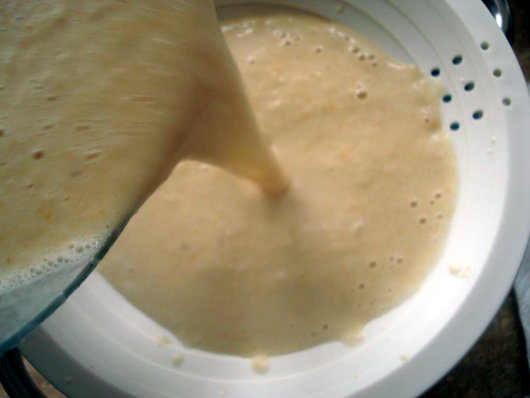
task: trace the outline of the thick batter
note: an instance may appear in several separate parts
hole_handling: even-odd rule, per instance
[[[307,16],[287,13],[268,12],[224,21],[221,27],[245,79],[252,107],[265,134],[276,145],[281,162],[292,176],[292,187],[284,197],[265,198],[255,187],[214,167],[184,161],[143,206],[100,266],[104,276],[132,303],[173,332],[187,345],[209,350],[248,356],[288,353],[331,340],[352,340],[365,323],[400,303],[417,289],[435,262],[443,246],[454,206],[456,181],[455,160],[450,141],[441,130],[438,86],[424,78],[416,67],[401,64],[346,27]]]
[[[219,165],[232,172],[255,180],[268,193],[279,193],[286,189],[287,181],[258,132],[255,119],[250,110],[236,69],[219,29],[213,5],[210,0],[178,1],[161,0],[101,1],[65,0],[31,1],[1,1],[0,15],[0,292],[75,259],[78,252],[95,251],[110,231],[126,219],[167,175],[179,159],[192,158]]]

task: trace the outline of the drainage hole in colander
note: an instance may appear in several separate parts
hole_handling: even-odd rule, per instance
[[[451,94],[445,94],[442,98],[442,99],[444,103],[448,103],[451,102],[452,98]]]
[[[478,120],[482,118],[484,114],[485,113],[481,110],[479,110],[475,111],[472,115],[473,119]]]
[[[468,92],[472,91],[474,89],[475,85],[473,81],[469,81],[471,82],[467,82],[464,86],[464,90]]]
[[[462,55],[457,55],[453,57],[452,62],[455,65],[460,65],[458,64],[462,63],[463,59]]]
[[[489,43],[485,41],[483,41],[480,45],[481,49],[485,51],[489,49]]]
[[[436,67],[432,69],[430,73],[431,73],[431,76],[436,77],[440,75],[440,69],[437,67]]]
[[[460,127],[460,126],[459,122],[455,121],[450,124],[450,129],[453,131],[457,131]]]
[[[502,100],[503,105],[508,106],[510,106],[512,102],[510,98],[506,97]]]
[[[502,70],[498,68],[497,68],[493,70],[493,75],[496,77],[501,77],[502,73]]]

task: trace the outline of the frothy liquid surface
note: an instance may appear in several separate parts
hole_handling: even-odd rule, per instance
[[[293,178],[291,190],[281,198],[266,201],[254,187],[219,170],[193,162],[183,162],[138,212],[101,265],[102,274],[132,303],[173,332],[186,344],[208,350],[248,356],[262,354],[271,355],[295,351],[331,340],[354,340],[362,325],[400,303],[418,288],[441,252],[454,207],[456,180],[455,159],[449,139],[440,131],[439,87],[424,78],[416,67],[404,66],[346,27],[307,16],[282,12],[224,19],[222,29],[243,75],[252,106],[267,137],[277,145],[280,160]]]
[[[95,253],[109,233],[129,216],[167,175],[179,159],[192,158],[222,166],[231,172],[253,179],[266,191],[274,193],[285,189],[286,183],[268,148],[263,143],[243,92],[239,77],[219,30],[214,8],[209,0],[183,1],[71,1],[53,0],[36,2],[15,0],[3,2],[0,11],[0,221],[0,293],[44,272],[87,258],[87,251]]]

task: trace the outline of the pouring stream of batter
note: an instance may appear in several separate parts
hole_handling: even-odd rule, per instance
[[[142,205],[100,266],[105,277],[134,305],[177,335],[185,344],[203,349],[246,356],[282,354],[337,340],[352,340],[366,323],[405,300],[419,287],[440,254],[454,208],[456,171],[451,142],[441,129],[438,85],[424,78],[416,67],[404,65],[346,27],[309,16],[274,10],[245,17],[229,17],[223,23],[223,31],[246,82],[249,100],[219,28],[214,7],[209,0],[184,1],[152,0],[109,1],[53,0],[34,2],[16,0],[4,2],[0,16],[0,289],[7,289],[76,260],[78,254],[97,250],[108,234]],[[207,162],[254,181],[275,199],[266,201],[256,187],[217,168],[198,163]],[[281,162],[294,177],[291,188],[267,144],[273,140]]]
[[[15,0],[3,3],[0,13],[0,159],[0,288],[6,288],[75,260],[76,253],[97,248],[108,234],[137,208],[167,176],[177,162],[183,159],[194,159],[220,166],[233,173],[253,180],[268,194],[280,194],[288,188],[288,180],[261,136],[249,106],[240,77],[220,31],[212,2],[208,0],[182,1],[112,1],[52,0],[33,2]]]

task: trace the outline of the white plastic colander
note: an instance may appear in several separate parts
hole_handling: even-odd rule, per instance
[[[185,348],[170,334],[126,302],[97,274],[93,274],[61,308],[21,344],[22,351],[35,367],[68,396],[206,397],[415,396],[430,386],[454,365],[471,346],[490,321],[510,288],[528,238],[530,223],[530,105],[524,80],[511,48],[480,1],[443,0],[341,0],[273,0],[265,3],[286,5],[306,10],[350,26],[402,61],[415,64],[445,84],[446,93],[441,104],[445,129],[455,146],[460,180],[458,201],[447,246],[440,260],[418,292],[398,308],[366,326],[364,342],[353,348],[339,343],[329,343],[300,352],[270,358],[270,372],[259,374],[252,371],[250,360]],[[464,276],[454,276],[448,271],[452,263],[468,269]],[[171,336],[171,344],[157,344],[157,336]],[[184,360],[179,367],[174,366],[171,359],[180,353]],[[240,2],[223,0],[217,4],[224,5]]]

